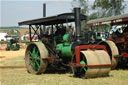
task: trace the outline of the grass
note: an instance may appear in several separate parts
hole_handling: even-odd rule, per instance
[[[0,61],[0,65],[5,66],[24,66],[24,56],[20,56],[20,57],[13,58],[2,61]]]
[[[0,82],[1,80],[1,85],[127,85],[128,81],[128,74],[127,70],[123,70],[113,71],[110,72],[110,76],[109,77],[99,78],[89,79],[85,79],[75,78],[71,76],[74,74],[68,74],[70,73],[64,74],[44,74],[38,75],[28,74],[25,69],[0,69],[1,77]]]
[[[126,70],[115,70],[111,71],[109,75],[111,76],[108,77],[99,78],[87,79],[75,78],[74,79],[73,74],[65,73],[67,74],[46,74],[36,75],[27,73],[26,69],[25,68],[22,68],[18,69],[0,69],[0,83],[1,81],[0,85],[127,85],[128,83],[128,71]],[[22,65],[25,63],[23,62],[19,62],[16,60],[23,60],[23,57],[18,57],[20,58],[16,58],[7,60],[6,61],[11,61],[12,59],[13,63],[11,62],[7,64],[7,62],[6,65],[11,65],[9,64],[13,65],[15,64]],[[0,63],[4,64],[5,62],[5,61]]]

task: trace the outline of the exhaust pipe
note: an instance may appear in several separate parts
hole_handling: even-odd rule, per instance
[[[81,23],[80,12],[80,8],[74,8],[75,23],[76,33],[76,41],[79,43],[81,43],[81,38],[80,40],[81,36]]]

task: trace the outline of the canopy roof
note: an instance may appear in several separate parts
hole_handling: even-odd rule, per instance
[[[119,24],[126,23],[127,22],[128,24],[128,14],[122,14],[124,15],[120,15],[108,17],[97,19],[91,20],[87,22],[88,26],[93,26],[105,24]]]
[[[25,21],[17,23],[20,25],[49,25],[58,24],[70,22],[74,22],[75,20],[74,13],[64,13],[62,14],[61,14],[54,16],[47,17],[36,19]],[[86,18],[86,16],[81,14],[81,20],[85,20]]]

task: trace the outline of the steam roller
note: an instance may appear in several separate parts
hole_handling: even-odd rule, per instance
[[[118,63],[118,59],[115,57],[119,55],[119,53],[118,49],[116,45],[113,41],[107,40],[106,41],[102,41],[97,44],[102,45],[104,45],[105,46],[110,57],[111,61],[113,65],[112,69],[115,69]]]
[[[30,41],[26,49],[25,58],[26,68],[27,66],[27,71],[30,73],[37,74],[46,73],[50,71],[55,72],[63,71],[64,72],[72,71],[75,77],[84,78],[90,78],[103,77],[108,76],[112,66],[109,54],[104,45],[96,45],[85,40],[84,39],[81,32],[81,21],[86,19],[86,16],[81,14],[80,13],[80,8],[74,8],[74,13],[66,13],[55,16],[32,20],[21,22],[18,24],[23,25],[29,25],[29,29]],[[71,22],[75,22],[75,29],[74,33],[71,31],[67,32],[63,24],[64,23],[68,23]],[[53,29],[52,30],[49,34],[49,30],[46,33],[42,33],[41,24],[44,25],[53,25],[48,29]],[[36,35],[37,34],[39,36],[39,40],[37,41],[32,41],[31,32],[32,32],[31,29],[34,29]],[[38,34],[37,30],[40,30],[40,32],[38,32],[43,34]],[[33,25],[37,25],[33,27],[32,28]],[[68,28],[71,29],[72,31],[72,28]]]
[[[64,58],[60,58],[63,60],[59,61],[56,57],[49,57],[47,57],[51,55],[48,50],[43,43],[39,42],[33,42],[29,44],[26,50],[26,53],[25,62],[27,66],[27,70],[29,73],[38,74],[47,72],[47,69],[51,68],[52,70],[57,68],[60,67],[58,66],[63,67],[63,64],[57,64],[62,62],[68,65],[65,65],[71,67],[75,77],[86,78],[90,78],[103,77],[108,76],[111,69],[111,61],[108,54],[104,49],[104,46],[100,46],[100,48],[99,49],[99,45],[94,45],[96,46],[91,45],[84,45],[74,47],[76,48],[74,53],[70,53],[72,54],[70,55],[75,54],[74,57],[70,57],[70,59],[72,58],[73,60],[71,62],[67,60],[69,59],[68,57]],[[57,66],[56,67],[52,67],[53,64]],[[93,46],[93,50],[91,47]],[[64,55],[63,53],[60,55]]]

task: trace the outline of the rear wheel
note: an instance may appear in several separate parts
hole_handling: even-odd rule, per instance
[[[102,41],[97,44],[102,45],[104,45],[106,48],[111,60],[112,64],[114,64],[114,67],[113,65],[112,69],[116,68],[118,61],[115,57],[119,55],[119,52],[117,47],[113,41],[107,40],[106,41]]]
[[[28,73],[29,72],[30,73],[39,74],[45,72],[46,68],[47,68],[47,64],[48,64],[47,60],[42,59],[48,57],[48,53],[46,47],[42,44],[44,43],[36,42],[32,42],[34,43],[30,43],[27,48],[26,51],[25,57],[25,61]]]

